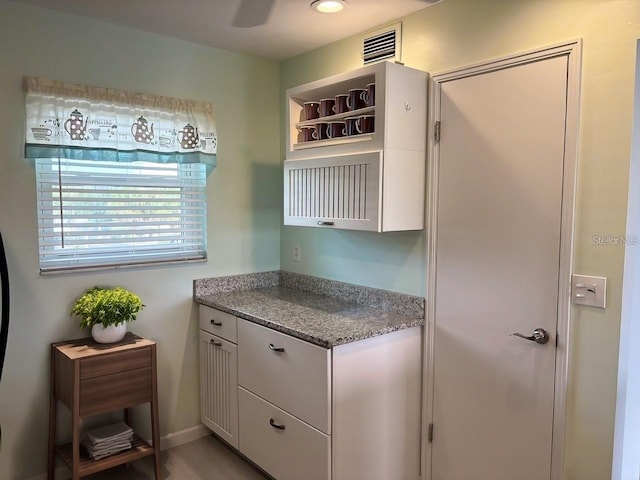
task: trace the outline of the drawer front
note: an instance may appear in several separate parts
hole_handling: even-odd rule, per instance
[[[150,367],[152,354],[150,346],[128,351],[124,351],[90,357],[81,360],[80,365],[80,378],[83,379],[96,377],[141,368]]]
[[[151,366],[134,370],[80,380],[80,416],[92,415],[133,406],[152,401],[152,371]]]
[[[199,305],[199,313],[200,329],[204,330],[231,342],[237,343],[237,320],[235,316],[204,305]]]
[[[331,471],[330,444],[330,437],[308,425],[242,388],[239,388],[239,443],[241,452],[275,478],[279,480],[328,480]],[[280,430],[270,423],[285,428]]]
[[[330,350],[309,343],[241,319],[238,322],[238,377],[240,385],[321,431],[330,434],[330,403],[331,387]]]

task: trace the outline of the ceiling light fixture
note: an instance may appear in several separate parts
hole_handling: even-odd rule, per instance
[[[312,9],[321,13],[335,13],[339,12],[344,9],[347,4],[346,0],[314,0],[310,6]]]

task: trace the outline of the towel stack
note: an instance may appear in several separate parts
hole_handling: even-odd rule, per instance
[[[81,444],[86,450],[92,459],[97,460],[132,448],[133,430],[123,422],[120,422],[115,424],[103,426],[83,432],[81,440]]]

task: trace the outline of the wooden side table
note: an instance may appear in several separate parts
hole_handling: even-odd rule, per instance
[[[156,343],[128,332],[123,340],[115,344],[98,344],[90,338],[55,343],[51,345],[51,371],[48,461],[48,480],[54,480],[55,454],[59,455],[71,470],[73,480],[109,468],[147,456],[154,455],[155,480],[161,480],[156,367]],[[132,449],[98,460],[92,460],[80,446],[80,419],[89,416],[124,409],[126,423],[131,426],[131,407],[148,402],[151,408],[152,446],[134,434]],[[56,427],[56,412],[58,399],[72,412],[72,443],[55,447]]]

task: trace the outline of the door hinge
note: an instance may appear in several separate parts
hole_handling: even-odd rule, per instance
[[[428,441],[431,442],[433,441],[433,423],[430,423],[428,429]]]
[[[441,134],[441,123],[440,121],[436,121],[435,123],[434,130],[434,139],[436,142],[440,142]]]

